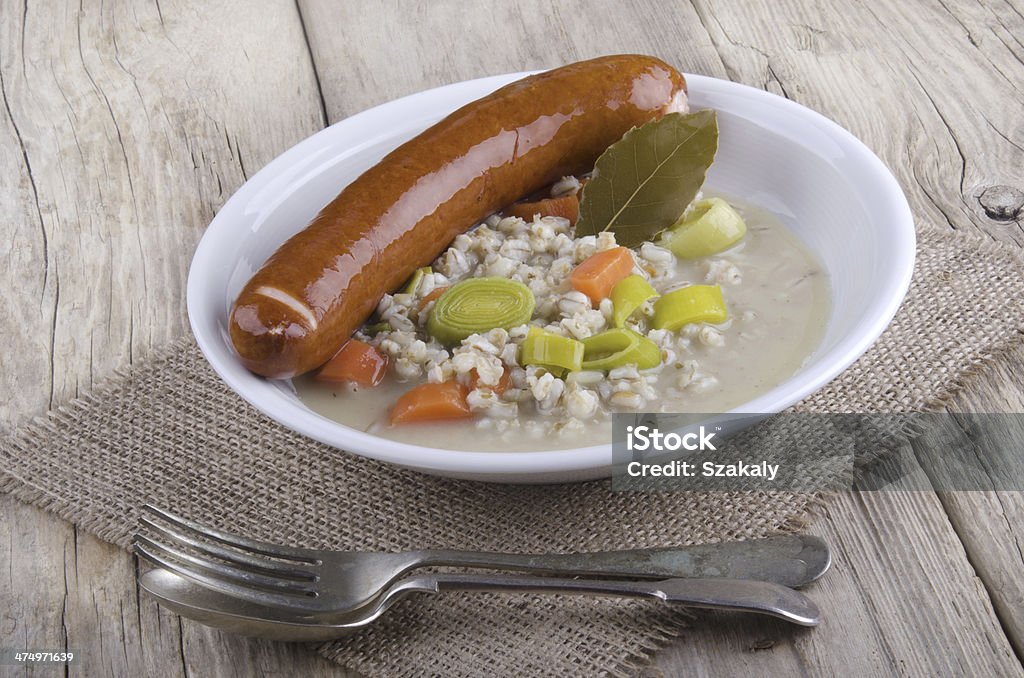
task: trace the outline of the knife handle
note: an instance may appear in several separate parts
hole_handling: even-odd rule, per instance
[[[820,577],[830,566],[831,554],[827,544],[818,537],[807,535],[782,535],[758,539],[680,547],[563,554],[519,554],[440,550],[426,550],[414,552],[414,567],[441,565],[486,568],[558,574],[659,579],[672,578],[720,578],[761,580],[791,587],[803,586]]]

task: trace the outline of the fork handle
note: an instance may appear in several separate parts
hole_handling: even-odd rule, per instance
[[[761,580],[791,587],[803,586],[820,577],[830,566],[831,556],[827,543],[817,537],[806,535],[786,535],[744,541],[681,547],[566,554],[519,554],[440,550],[427,550],[414,552],[415,567],[431,565],[474,567],[563,574],[657,579],[706,577]]]
[[[763,581],[711,578],[672,579],[657,581],[613,581],[463,573],[434,573],[410,578],[398,583],[392,593],[419,592],[435,593],[454,591],[518,592],[653,598],[664,601],[679,603],[689,607],[743,611],[770,615],[801,626],[816,626],[821,623],[821,614],[814,602],[804,594],[781,585]]]

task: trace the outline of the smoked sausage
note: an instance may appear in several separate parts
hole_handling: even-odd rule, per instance
[[[382,296],[396,288],[418,268],[430,264],[458,235],[497,210],[565,176],[590,170],[598,156],[630,129],[669,112],[687,110],[686,83],[680,72],[657,58],[639,55],[615,55],[579,62],[519,80],[461,108],[395,150],[341,191],[305,228],[283,244],[243,288],[230,314],[230,337],[245,367],[265,377],[288,378],[312,370],[330,359],[376,307]]]

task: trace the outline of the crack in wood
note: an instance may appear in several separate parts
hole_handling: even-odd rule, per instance
[[[984,114],[981,115],[991,129],[996,132],[999,136],[1012,146],[1023,153],[1024,153],[1024,146],[1022,146],[1013,140],[1003,132]]]
[[[691,0],[692,6],[700,24],[709,40],[723,70],[727,74],[730,79],[738,80],[736,72],[726,61],[723,53],[718,42],[715,38],[710,29],[708,19],[714,15],[709,15],[707,5],[701,0]],[[718,29],[722,31],[720,23]],[[717,18],[712,19],[718,23]]]
[[[49,266],[49,241],[40,205],[39,193],[33,173],[26,146],[17,123],[11,109],[8,98],[5,83],[1,68],[0,70],[0,97],[3,101],[5,110],[15,135],[16,140],[19,146],[34,200],[35,211],[38,219],[38,224],[42,242],[44,263],[42,291],[45,296]]]
[[[312,70],[318,94],[321,114],[322,117],[321,122],[322,127],[327,127],[329,124],[329,119],[326,102],[320,76],[314,55],[312,45],[304,18],[300,0],[295,0],[295,9],[297,13],[305,45]]]
[[[959,187],[961,200],[966,200],[965,191],[965,180],[967,164],[967,160],[954,130],[932,95],[922,82],[920,78],[912,66],[908,64],[907,72],[911,75],[929,102],[948,133],[961,160],[961,165]]]
[[[50,325],[49,342],[49,409],[54,408],[56,393],[55,373],[56,367],[56,336],[59,312],[61,285],[60,284],[60,274],[55,265],[54,277],[55,281],[55,290],[53,308]]]
[[[64,575],[63,580],[64,587],[63,602],[61,612],[60,621],[63,644],[62,649],[66,651],[70,649],[69,640],[69,631],[67,621],[67,616],[69,609],[69,603],[70,589],[68,575],[68,558],[65,554]],[[71,549],[76,569],[77,567],[77,528],[72,525]],[[64,667],[65,675],[67,675],[69,664],[65,663]],[[65,553],[67,553],[67,547],[65,543]]]
[[[767,71],[778,85],[784,97],[788,99],[792,99],[789,94],[785,86],[781,80],[776,73],[774,68],[771,63],[771,59],[767,59]]]
[[[178,648],[181,664],[183,676],[188,678],[190,674],[188,667],[188,661],[186,655],[184,637],[184,627],[182,617],[175,615],[177,619],[178,633]]]

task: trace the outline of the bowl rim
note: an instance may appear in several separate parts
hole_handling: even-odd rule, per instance
[[[435,97],[463,90],[484,94],[508,82],[540,71],[527,71],[480,78],[437,87],[395,99],[349,117],[315,133],[283,152],[249,179],[227,201],[208,226],[196,248],[188,274],[186,300],[191,329],[201,352],[217,374],[232,390],[265,415],[293,431],[346,452],[429,473],[486,477],[578,474],[611,467],[611,443],[559,450],[504,452],[453,450],[408,444],[387,439],[334,422],[290,400],[283,410],[275,397],[250,389],[251,380],[260,379],[243,368],[222,336],[211,336],[200,327],[202,313],[209,304],[203,273],[219,263],[219,241],[232,215],[247,204],[251,195],[266,188],[267,183],[316,150],[320,141],[335,125],[358,126],[391,111],[407,106],[411,100]],[[916,250],[916,234],[909,204],[892,172],[865,144],[840,125],[821,114],[786,98],[746,85],[707,76],[685,74],[690,90],[712,93],[738,93],[761,106],[769,106],[814,125],[841,146],[850,159],[867,169],[861,179],[869,179],[875,208],[887,215],[892,227],[888,248],[896,264],[883,272],[886,295],[870,307],[858,326],[862,331],[842,337],[832,348],[814,358],[819,369],[804,370],[758,397],[730,411],[734,414],[747,412],[774,413],[793,405],[824,386],[857,360],[875,342],[894,317],[910,286]]]

